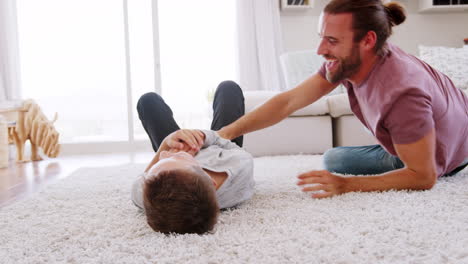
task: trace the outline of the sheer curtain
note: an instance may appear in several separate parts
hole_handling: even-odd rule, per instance
[[[15,0],[1,0],[0,3],[0,101],[19,99],[20,97],[19,59],[17,31],[16,8]]]
[[[7,0],[16,2],[21,73],[22,94],[23,98],[35,98],[48,118],[58,112],[59,117],[55,125],[61,136],[64,153],[101,152],[134,149],[133,145],[148,139],[135,112],[137,99],[144,93],[157,90],[173,109],[175,117],[181,127],[200,128],[209,128],[213,93],[219,82],[229,79],[237,81],[236,64],[235,0],[177,0],[79,0]],[[3,13],[15,14],[0,6]],[[0,0],[2,5],[6,5],[5,0]]]
[[[279,91],[285,89],[281,73],[279,61],[279,57],[283,50],[281,33],[279,8],[277,0],[237,0],[238,45],[238,61],[240,84],[244,90],[274,90]]]

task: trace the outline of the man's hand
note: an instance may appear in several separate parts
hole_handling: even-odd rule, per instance
[[[189,152],[198,152],[203,145],[205,139],[205,135],[202,131],[198,130],[188,129],[181,129],[174,132],[169,135],[164,139],[163,144],[165,144],[168,149],[172,149]]]
[[[325,198],[344,193],[346,183],[345,178],[335,175],[326,170],[321,170],[319,171],[312,171],[301,174],[298,176],[299,182],[296,184],[300,186],[307,185],[302,188],[302,192],[320,191],[324,191],[322,192],[312,194],[312,198]],[[306,186],[311,184],[315,184],[311,186]]]
[[[325,192],[313,194],[312,197],[319,198],[330,197],[334,195],[349,192],[359,191],[363,192],[395,190],[429,190],[434,186],[437,180],[437,170],[435,158],[435,129],[432,129],[428,134],[416,142],[407,144],[394,144],[396,152],[405,165],[405,167],[400,169],[394,170],[378,175],[357,176],[344,178],[333,174],[325,170],[308,172],[298,176],[299,180],[298,185],[317,184],[312,186],[303,188],[303,192],[316,191],[321,190]]]

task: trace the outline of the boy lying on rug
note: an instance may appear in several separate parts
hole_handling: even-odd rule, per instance
[[[253,157],[242,148],[242,137],[236,138],[233,142],[219,137],[216,131],[180,129],[173,118],[171,110],[160,96],[155,93],[147,93],[140,98],[137,107],[140,119],[151,140],[156,155],[147,167],[144,173],[137,178],[132,187],[132,199],[135,205],[145,211],[148,223],[153,230],[164,233],[196,233],[201,234],[212,230],[217,221],[220,208],[228,208],[236,205],[251,198],[254,191],[253,168]],[[216,130],[234,121],[244,114],[244,100],[242,92],[238,85],[231,81],[221,83],[216,90],[213,106],[214,113],[211,129]]]

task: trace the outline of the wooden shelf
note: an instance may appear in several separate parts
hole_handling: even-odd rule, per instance
[[[419,0],[419,12],[421,13],[425,13],[446,12],[467,12],[468,10],[468,4],[454,4],[440,5],[436,5],[434,4],[434,0]]]
[[[281,8],[283,11],[288,10],[305,10],[309,9],[313,7],[313,1],[315,0],[280,0],[280,4]]]

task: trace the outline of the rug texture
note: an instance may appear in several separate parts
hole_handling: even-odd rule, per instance
[[[127,164],[118,167],[96,168],[84,168],[28,198],[0,209],[0,263],[468,263],[468,169],[453,177],[442,178],[431,191],[392,191],[380,193],[352,193],[321,200],[310,198],[295,185],[297,174],[313,169],[321,169],[321,156],[280,156],[255,159],[256,194],[251,200],[234,209],[222,212],[214,234],[201,235],[165,235],[152,231],[130,200],[130,187],[135,176],[143,170],[144,165]]]

